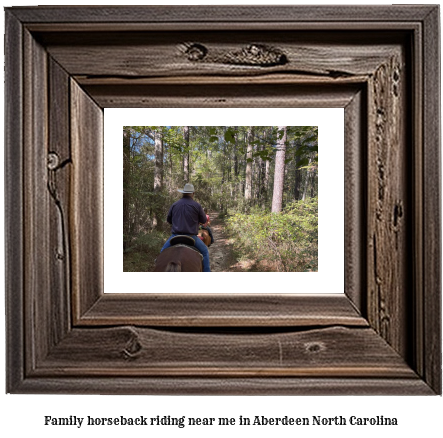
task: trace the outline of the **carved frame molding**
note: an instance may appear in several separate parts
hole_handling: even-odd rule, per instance
[[[437,6],[313,7],[236,7],[6,8],[6,78],[5,94],[7,369],[7,391],[15,393],[64,393],[359,394],[441,394],[440,167],[440,132],[439,11]],[[102,177],[103,143],[103,107],[221,106],[345,107],[345,227],[345,296],[277,295],[258,296],[230,294],[219,296],[103,294]]]

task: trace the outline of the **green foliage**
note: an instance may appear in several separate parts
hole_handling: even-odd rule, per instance
[[[261,212],[256,209],[251,214],[234,214],[227,219],[228,230],[234,238],[237,251],[259,260],[265,260],[278,267],[280,271],[295,272],[318,271],[318,198],[312,198],[305,202],[297,201],[290,204],[280,213],[269,213]]]
[[[154,231],[146,233],[140,233],[132,239],[130,246],[123,254],[123,272],[149,272],[153,270],[154,266],[154,260],[158,255],[169,234],[163,232]]]
[[[163,232],[159,232],[155,230],[147,233],[141,233],[136,236],[132,241],[130,246],[126,252],[142,252],[151,251],[159,253],[163,245],[166,240],[168,235]]]
[[[287,265],[283,268],[290,271],[290,254],[294,253],[292,235],[297,236],[297,254],[304,254],[305,234],[298,236],[296,232],[302,225],[291,225],[291,235],[277,224],[280,219],[267,217],[265,211],[269,210],[272,203],[275,160],[278,139],[284,133],[275,126],[214,126],[188,126],[189,140],[184,135],[184,126],[126,126],[124,130],[124,139],[130,138],[124,149],[124,246],[127,254],[154,250],[156,238],[152,231],[168,233],[169,227],[166,220],[169,207],[182,196],[176,191],[190,181],[196,188],[195,199],[203,206],[218,211],[221,217],[227,216],[237,217],[239,212],[251,214],[241,220],[268,232],[264,223],[271,222],[275,229],[268,238],[257,243],[259,238],[251,230],[251,248],[267,246],[269,250],[266,256],[260,256]],[[290,214],[288,204],[295,199],[315,197],[318,192],[318,128],[313,126],[287,126],[285,182],[283,190],[283,204],[288,206],[284,214]],[[160,133],[163,145],[161,156],[155,154],[155,140]],[[246,184],[252,189],[251,198],[245,199]],[[252,181],[247,181],[246,167],[252,169]],[[282,222],[292,224],[292,218],[282,218]]]
[[[234,143],[235,141],[235,131],[232,129],[230,129],[228,128],[225,133],[224,136],[225,141],[227,142]]]

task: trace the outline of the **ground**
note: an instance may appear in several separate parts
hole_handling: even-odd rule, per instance
[[[266,266],[264,262],[257,261],[248,259],[244,257],[240,258],[239,254],[235,251],[232,238],[231,240],[225,231],[225,224],[219,213],[213,210],[209,213],[211,221],[211,227],[214,238],[214,243],[209,248],[211,272],[255,272],[260,271],[273,270],[272,267]],[[140,251],[124,253],[124,272],[152,272],[154,268],[155,259],[159,254],[147,247]]]
[[[234,250],[232,238],[230,240],[225,231],[225,225],[222,219],[219,218],[219,212],[210,212],[211,225],[211,229],[213,232],[215,243],[209,247],[211,271],[216,272],[246,272],[263,271],[267,268],[260,262],[243,258],[239,260],[238,255]]]
[[[224,223],[219,218],[219,212],[212,212],[210,216],[211,220],[211,228],[214,238],[214,243],[209,248],[211,271],[216,272],[232,272],[231,266],[236,264],[236,258],[233,249],[232,241],[229,240],[224,230]]]

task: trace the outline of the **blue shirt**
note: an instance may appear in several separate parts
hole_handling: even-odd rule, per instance
[[[184,234],[197,235],[198,231],[199,223],[206,223],[206,216],[200,204],[191,198],[186,197],[180,199],[171,206],[167,218],[168,223],[172,224],[171,234]]]

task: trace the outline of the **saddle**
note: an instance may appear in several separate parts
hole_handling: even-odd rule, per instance
[[[195,246],[195,242],[193,238],[189,236],[185,235],[178,235],[172,238],[171,237],[170,244],[171,246],[186,247],[193,250],[198,253],[201,257],[203,260],[203,256],[201,253]]]
[[[193,238],[189,236],[185,235],[178,235],[170,239],[170,245],[173,246],[179,244],[181,244],[193,247],[195,246],[195,242]]]

